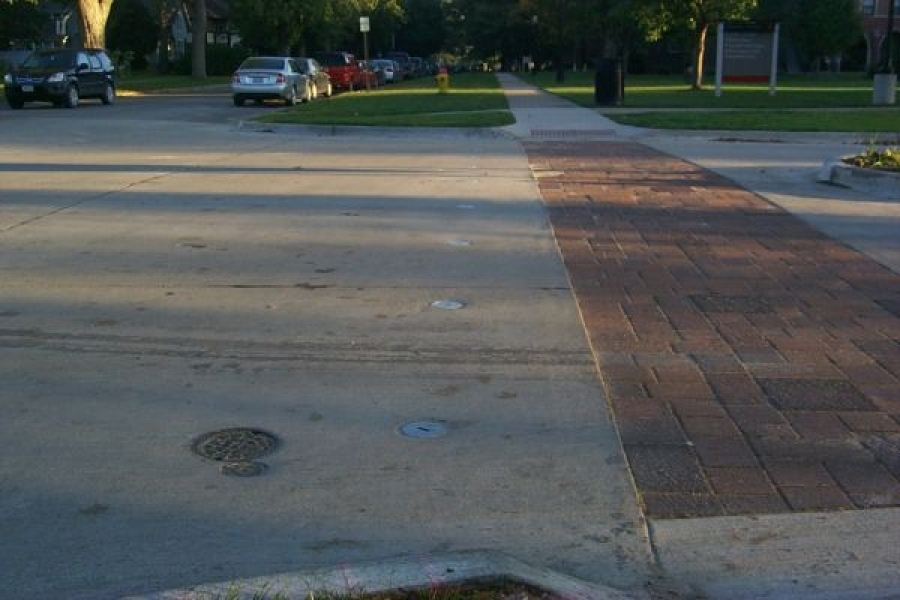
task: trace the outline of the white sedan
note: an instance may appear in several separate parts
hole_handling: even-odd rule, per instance
[[[261,103],[266,100],[281,100],[288,106],[294,106],[300,101],[309,99],[306,95],[307,84],[305,75],[291,57],[250,57],[245,59],[232,76],[231,88],[234,106],[242,106],[247,99]]]

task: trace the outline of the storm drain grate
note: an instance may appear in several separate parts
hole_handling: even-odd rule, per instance
[[[224,463],[221,469],[222,474],[246,477],[262,474],[267,468],[265,464],[255,460],[272,453],[278,447],[278,438],[272,434],[258,429],[238,427],[226,429],[203,434],[194,441],[191,447],[193,452],[202,457],[211,460]]]

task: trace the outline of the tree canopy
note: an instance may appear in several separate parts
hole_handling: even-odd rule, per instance
[[[363,37],[359,29],[359,17],[368,16],[372,28],[366,37],[372,57],[391,50],[404,50],[423,57],[443,52],[470,59],[516,65],[525,57],[537,58],[538,64],[555,67],[562,76],[564,65],[587,65],[596,57],[627,58],[633,55],[656,66],[647,56],[652,44],[665,39],[669,49],[677,45],[687,51],[679,70],[690,64],[693,88],[702,86],[707,37],[711,26],[722,20],[768,19],[782,21],[784,30],[810,65],[820,57],[838,54],[859,41],[861,30],[856,0],[229,0],[231,25],[238,31],[244,47],[251,52],[304,54],[317,50],[348,50],[361,54]],[[85,45],[106,46],[105,34],[109,33],[112,43],[123,47],[131,36],[136,42],[147,29],[146,15],[138,15],[133,7],[115,18],[118,29],[107,32],[107,20],[114,2],[126,5],[139,0],[66,0],[77,4]],[[16,36],[39,38],[41,25],[37,7],[48,0],[0,0],[0,42],[16,44]],[[161,47],[166,47],[174,10],[188,8],[192,26],[203,28],[204,0],[147,0]],[[194,74],[202,77],[204,52],[201,44],[194,44]]]

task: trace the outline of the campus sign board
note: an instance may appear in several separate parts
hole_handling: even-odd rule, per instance
[[[779,24],[749,22],[727,23],[718,24],[717,36],[716,95],[721,95],[722,83],[748,83],[770,81],[770,94],[774,96],[777,77],[779,34],[780,28]]]

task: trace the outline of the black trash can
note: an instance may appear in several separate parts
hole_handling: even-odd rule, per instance
[[[596,60],[595,83],[595,103],[599,105],[622,105],[624,98],[624,76],[621,61],[614,59],[609,59],[604,58]]]

